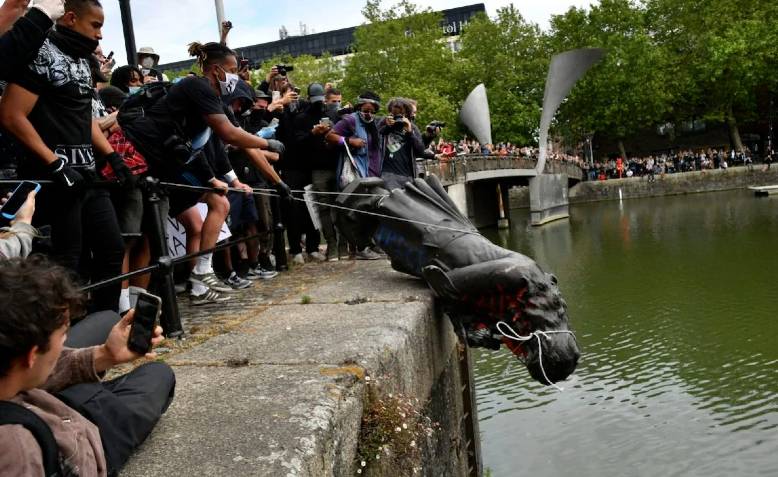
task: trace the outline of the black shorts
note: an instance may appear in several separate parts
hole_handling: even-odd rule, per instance
[[[259,220],[259,217],[253,196],[237,192],[229,192],[227,196],[230,203],[230,231],[234,234],[238,233],[246,224],[255,223]]]

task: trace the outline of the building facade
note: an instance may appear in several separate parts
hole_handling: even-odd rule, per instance
[[[354,33],[357,27],[350,27],[342,29],[299,36],[289,36],[281,40],[249,46],[235,48],[236,53],[241,57],[249,59],[252,64],[258,64],[273,57],[286,54],[295,57],[305,54],[320,57],[327,52],[334,57],[344,56],[351,53],[354,40]],[[441,27],[452,49],[457,50],[459,44],[457,39],[472,17],[479,13],[486,13],[485,5],[481,3],[441,11],[443,18]],[[159,69],[163,71],[189,69],[194,64],[192,59],[159,65]]]

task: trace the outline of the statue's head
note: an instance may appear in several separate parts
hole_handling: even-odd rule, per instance
[[[502,319],[511,329],[507,330],[502,324],[497,331],[507,331],[501,334],[503,342],[526,366],[531,376],[536,380],[545,384],[551,384],[565,379],[575,371],[580,356],[580,352],[575,337],[570,331],[566,304],[560,293],[556,277],[542,271],[534,262],[526,276],[527,289],[522,299],[512,311],[513,315],[508,320]]]
[[[498,343],[505,344],[526,366],[532,377],[543,384],[551,384],[565,379],[575,371],[580,354],[575,338],[570,331],[566,304],[561,296],[556,277],[543,271],[534,260],[515,252],[506,257],[444,272],[436,272],[429,267],[425,268],[424,275],[436,291],[449,305],[450,313],[461,317],[469,323],[468,338],[470,342],[494,348]]]

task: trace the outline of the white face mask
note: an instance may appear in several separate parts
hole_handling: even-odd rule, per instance
[[[227,72],[222,69],[225,73],[225,80],[223,81],[217,78],[219,83],[222,95],[226,96],[232,94],[235,90],[240,78],[237,74]]]
[[[131,95],[136,93],[142,88],[139,86],[130,86],[128,87],[129,91],[130,96]]]
[[[149,69],[153,68],[154,64],[154,62],[153,58],[149,57],[144,57],[141,62],[141,66],[145,68]]]

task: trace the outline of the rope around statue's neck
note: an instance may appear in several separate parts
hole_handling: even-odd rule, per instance
[[[545,371],[542,360],[542,341],[541,336],[549,338],[548,334],[556,334],[567,333],[575,336],[573,332],[569,330],[547,331],[535,331],[526,336],[521,336],[506,323],[502,321],[497,323],[497,329],[504,337],[515,341],[524,342],[530,341],[531,339],[536,338],[538,342],[538,355],[540,368],[547,383],[560,391],[564,391],[564,389],[550,381]],[[504,331],[503,327],[507,328],[508,332]]]

